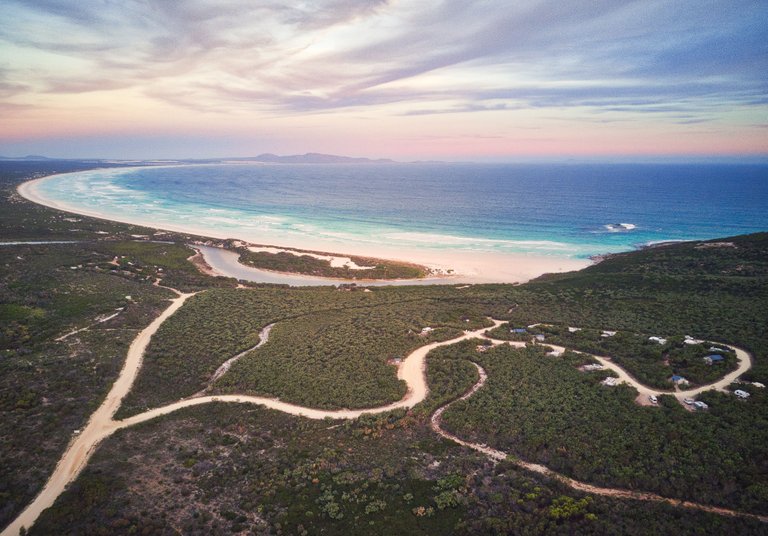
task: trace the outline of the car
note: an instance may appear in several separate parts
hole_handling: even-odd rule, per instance
[[[694,405],[697,409],[702,410],[708,409],[708,405],[704,402],[700,401],[696,401],[694,404]]]
[[[657,404],[658,402],[658,400],[656,396],[654,395],[649,395],[648,400],[653,404]]]
[[[694,403],[695,402],[693,398],[685,398],[684,401],[685,404],[689,405],[693,405]]]

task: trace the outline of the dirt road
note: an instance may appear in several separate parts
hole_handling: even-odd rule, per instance
[[[679,391],[655,389],[643,384],[614,362],[609,357],[586,354],[595,359],[618,375],[619,381],[630,385],[636,389],[641,396],[669,394],[674,395],[682,404],[684,398],[692,398],[701,393],[713,389],[725,391],[727,387],[752,367],[752,358],[750,354],[741,348],[716,342],[718,346],[732,349],[737,355],[738,367],[715,382],[692,388]],[[559,352],[563,352],[567,349],[560,346],[545,344]]]
[[[44,509],[50,507],[70,482],[76,478],[102,440],[120,429],[132,426],[184,408],[215,402],[246,403],[257,404],[293,415],[314,419],[355,419],[364,414],[383,413],[402,408],[411,408],[424,400],[429,393],[426,377],[426,356],[432,349],[483,336],[488,331],[502,324],[502,321],[494,320],[492,327],[469,331],[456,338],[423,346],[410,353],[399,366],[397,376],[408,385],[407,393],[401,400],[384,406],[353,410],[323,410],[305,407],[270,398],[242,395],[198,396],[183,400],[118,421],[112,419],[123,399],[130,390],[141,367],[144,352],[156,330],[193,295],[171,289],[179,296],[146,328],[139,333],[129,348],[124,366],[103,403],[91,417],[87,425],[68,447],[50,478],[38,496],[3,532],[1,536],[17,536],[22,527],[30,527]],[[574,480],[554,472],[542,465],[516,460],[516,464],[525,469],[556,478],[575,489],[591,493],[616,497],[661,502],[728,515],[740,515],[768,521],[765,517],[665,498],[655,494],[608,488],[602,488]],[[717,382],[690,390],[673,393],[680,399],[713,388],[723,389],[752,366],[751,356],[743,350],[735,347],[740,367]],[[461,445],[478,451],[497,461],[507,459],[507,454],[489,447],[464,441],[441,428],[441,418],[449,404],[437,410],[431,420],[432,428],[442,436]],[[660,394],[659,390],[653,390],[639,382],[616,364],[604,357],[593,356],[604,365],[617,373],[621,379],[645,394]],[[485,384],[488,375],[476,364],[481,378],[462,399],[470,397]],[[240,354],[225,362],[214,376],[223,375]],[[492,340],[494,345],[505,344],[521,347],[526,343]],[[260,346],[268,339],[271,324],[262,330]],[[562,347],[553,346],[554,350],[565,351]]]
[[[2,532],[2,536],[17,536],[21,527],[30,527],[44,509],[50,507],[70,482],[74,480],[86,464],[100,442],[118,430],[185,408],[213,402],[253,403],[290,414],[313,419],[355,419],[366,413],[383,413],[401,408],[410,408],[423,401],[428,393],[425,372],[425,358],[431,349],[479,336],[490,328],[466,332],[462,336],[446,341],[433,343],[419,348],[405,358],[398,369],[398,378],[404,380],[408,386],[407,395],[399,401],[388,405],[368,409],[328,411],[304,407],[269,398],[241,395],[203,396],[183,400],[118,421],[113,420],[113,416],[133,384],[142,363],[144,352],[150,340],[162,323],[177,311],[192,294],[183,294],[171,288],[180,296],[146,328],[140,332],[129,348],[124,366],[103,403],[92,415],[87,425],[68,447],[42,491],[24,511]],[[269,333],[268,327],[261,333],[265,343]],[[502,322],[494,322],[494,328]]]
[[[478,382],[466,393],[461,397],[439,408],[431,417],[431,428],[441,436],[456,443],[481,453],[496,462],[506,460],[526,470],[556,479],[574,489],[587,493],[615,498],[656,502],[723,515],[756,519],[765,523],[768,522],[768,516],[757,515],[714,506],[664,497],[654,493],[596,486],[585,482],[579,481],[556,472],[543,465],[527,462],[514,457],[510,457],[502,451],[480,444],[466,441],[442,428],[442,416],[449,407],[460,400],[466,400],[475,394],[485,384],[487,377],[485,370],[474,362],[480,376]]]
[[[3,536],[18,535],[21,527],[30,527],[35,521],[43,510],[51,506],[67,484],[74,480],[85,465],[99,443],[117,429],[116,422],[111,419],[131,387],[141,365],[144,352],[152,336],[164,321],[180,308],[187,299],[194,294],[179,294],[179,298],[173,299],[170,306],[148,326],[138,334],[130,346],[121,372],[101,406],[93,413],[87,425],[68,447],[42,491],[24,511],[2,532]]]

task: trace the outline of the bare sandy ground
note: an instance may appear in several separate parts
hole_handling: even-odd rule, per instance
[[[76,334],[81,332],[86,331],[97,325],[108,321],[116,317],[124,311],[124,308],[119,308],[116,313],[111,314],[99,319],[96,319],[94,323],[82,328],[76,329],[61,336],[55,339],[55,341],[59,342],[64,340]]]
[[[331,267],[343,268],[345,267],[354,270],[368,270],[376,267],[374,266],[361,266],[357,264],[349,257],[342,256],[324,255],[307,252],[300,252],[284,248],[266,247],[267,246],[260,247],[252,246],[247,249],[253,252],[262,252],[274,254],[279,253],[287,253],[296,256],[309,256],[321,260],[325,260],[329,261]]]
[[[211,267],[206,260],[204,256],[200,250],[196,248],[194,256],[193,255],[186,259],[193,264],[198,270],[205,275],[216,277],[217,276],[222,275]]]
[[[320,420],[327,418],[336,419],[355,419],[364,414],[373,414],[386,413],[397,409],[410,408],[425,400],[429,392],[426,379],[426,356],[433,349],[441,346],[450,345],[468,339],[481,337],[483,333],[501,324],[501,321],[494,321],[494,326],[473,331],[468,331],[456,338],[445,341],[432,343],[418,348],[406,357],[399,365],[397,377],[405,382],[408,387],[406,395],[399,401],[386,405],[372,408],[360,409],[323,410],[301,406],[281,401],[278,399],[245,395],[217,395],[186,399],[130,417],[116,423],[117,428],[127,427],[159,417],[183,408],[217,401],[256,404],[297,416]]]
[[[204,396],[212,387],[215,382],[225,374],[226,374],[234,363],[251,352],[261,347],[268,342],[270,333],[275,324],[270,324],[261,329],[259,336],[259,342],[254,346],[238,354],[224,362],[214,373],[205,388],[192,396],[195,397]]]

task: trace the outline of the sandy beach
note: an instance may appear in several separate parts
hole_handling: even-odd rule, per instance
[[[185,224],[177,225],[145,219],[127,219],[95,210],[72,206],[47,198],[40,192],[39,185],[55,175],[23,182],[17,189],[19,195],[32,202],[67,212],[107,220],[176,232],[220,239],[234,238],[257,244],[317,251],[334,252],[344,255],[363,256],[418,264],[426,266],[438,274],[449,275],[441,283],[522,283],[546,273],[555,273],[579,270],[592,264],[590,260],[565,257],[474,251],[464,249],[437,249],[402,247],[395,244],[380,243],[374,246],[361,244],[314,240],[310,242],[293,236],[286,236],[264,233],[252,236],[245,232],[230,231],[224,234],[214,229]]]

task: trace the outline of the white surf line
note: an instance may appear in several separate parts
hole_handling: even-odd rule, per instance
[[[144,352],[152,336],[164,321],[177,311],[192,294],[183,294],[176,291],[179,296],[157,318],[138,334],[130,346],[122,370],[102,404],[91,416],[88,423],[81,433],[72,441],[62,456],[53,473],[41,491],[13,522],[2,531],[2,536],[17,536],[22,527],[30,528],[42,511],[51,506],[67,485],[77,477],[101,441],[116,430],[112,417],[131,387],[141,365]]]
[[[75,334],[88,330],[94,326],[112,319],[116,317],[123,312],[125,308],[124,307],[118,309],[115,313],[99,320],[83,328],[78,329],[70,332],[55,339],[56,342],[60,342]]]
[[[498,462],[505,460],[521,468],[559,481],[576,490],[597,495],[620,499],[637,500],[670,504],[674,506],[734,517],[739,517],[755,519],[764,522],[768,522],[768,516],[749,513],[677,499],[668,498],[654,493],[596,486],[591,484],[574,479],[554,471],[543,465],[524,461],[515,457],[511,457],[505,452],[484,445],[463,440],[442,428],[442,417],[444,413],[450,406],[459,401],[468,399],[486,384],[487,374],[483,368],[474,362],[470,361],[478,369],[479,379],[472,388],[459,398],[444,405],[434,412],[431,418],[431,428],[439,435],[462,446],[472,449],[483,454],[492,460]]]

